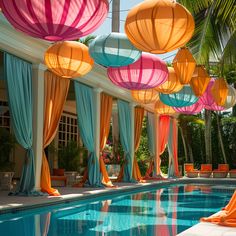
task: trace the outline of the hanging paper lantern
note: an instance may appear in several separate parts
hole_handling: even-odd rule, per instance
[[[222,106],[224,105],[227,97],[228,91],[228,87],[227,82],[222,78],[218,78],[220,79],[216,79],[211,89],[211,93],[213,97],[213,98],[217,105]]]
[[[45,63],[49,70],[61,77],[66,78],[73,78],[82,76],[89,72],[92,68],[94,63],[92,58],[90,57],[87,46],[81,43],[73,41],[67,41],[61,42],[56,43],[49,47],[45,53],[44,58]]]
[[[179,79],[181,84],[188,84],[190,81],[192,77],[194,70],[195,70],[196,62],[191,53],[187,48],[181,48],[176,55],[172,63],[176,73]]]
[[[166,105],[159,100],[155,103],[155,107],[154,109],[157,114],[162,115],[174,115],[176,114],[175,110],[171,107],[167,105]]]
[[[201,103],[197,102],[194,104],[189,106],[183,107],[173,107],[174,110],[179,113],[188,115],[192,114],[196,114],[202,111],[203,108],[204,110],[204,106]]]
[[[154,89],[148,89],[144,90],[132,90],[131,93],[132,97],[136,102],[144,104],[148,104],[153,103],[159,99],[159,95],[157,91]]]
[[[125,26],[125,31],[128,37],[134,46],[143,51],[154,53],[165,53],[176,49],[185,45],[191,38],[193,34],[194,30],[194,20],[192,15],[186,8],[172,0],[147,0],[132,8],[129,12],[126,19]]]
[[[158,92],[166,94],[175,93],[181,90],[183,86],[179,81],[179,80],[175,72],[174,68],[170,67],[168,67],[168,72],[169,72],[167,81],[164,83],[155,88]]]
[[[117,67],[109,67],[107,73],[108,71],[108,76],[111,81],[117,86],[132,90],[140,90],[152,88],[156,87],[166,81],[168,77],[168,70],[166,65],[164,61],[155,56],[151,54],[146,53],[142,53],[142,57],[134,63],[127,66]]]
[[[125,66],[133,63],[139,59],[141,55],[141,51],[140,51],[133,46],[128,39],[125,34],[119,33],[112,33],[108,34],[96,37],[95,40],[93,40],[89,46],[89,52],[91,56],[95,61],[97,63],[107,67],[116,67]]]
[[[225,103],[223,107],[226,109],[228,109],[232,107],[236,104],[236,89],[231,86],[228,86],[228,92]]]
[[[197,102],[198,101],[198,97],[195,96],[190,86],[185,85],[179,92],[170,94],[164,94],[160,93],[160,99],[163,103],[172,107],[182,107],[189,106]]]
[[[100,26],[107,16],[109,8],[108,0],[95,0],[91,1],[83,0],[52,0],[54,1],[46,0],[47,1],[39,0],[23,0],[17,3],[17,0],[0,0],[1,7],[5,16],[8,20],[16,29],[25,33],[33,37],[39,38],[51,41],[74,40],[89,34],[94,31]]]
[[[209,110],[218,111],[224,110],[224,107],[220,106],[218,106],[215,102],[211,93],[211,89],[215,82],[215,79],[212,78],[208,84],[207,88],[204,93],[199,99],[199,104],[200,102],[203,106],[204,104],[205,109]]]
[[[204,66],[200,65],[197,65],[193,74],[193,76],[190,82],[191,87],[193,90],[196,96],[198,96],[198,97],[203,95],[207,87],[207,86],[211,79],[205,69]]]

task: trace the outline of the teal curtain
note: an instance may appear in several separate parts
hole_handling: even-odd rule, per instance
[[[84,145],[85,145],[89,152],[88,167],[88,186],[101,186],[101,175],[100,171],[99,160],[96,155],[95,148],[95,118],[94,109],[95,111],[94,102],[93,90],[91,87],[87,86],[75,81],[74,83],[75,87],[76,105],[78,120],[78,125],[80,130],[80,134]]]
[[[121,100],[117,100],[118,110],[118,114],[119,128],[121,144],[123,148],[125,155],[124,173],[123,180],[125,182],[135,182],[132,178],[132,170],[133,158],[131,155],[131,113],[129,105],[129,103]]]
[[[32,111],[33,107],[32,102],[32,66],[31,64],[12,55],[5,53],[4,56],[4,73],[7,85],[8,98],[11,121],[13,125],[14,132],[16,139],[20,145],[26,149],[26,155],[22,173],[19,185],[17,190],[14,194],[25,195],[30,195],[35,194],[34,190],[35,184],[34,154],[32,148],[33,135],[32,126]]]

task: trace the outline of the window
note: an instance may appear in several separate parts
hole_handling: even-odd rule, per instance
[[[73,114],[67,113],[63,113],[59,124],[58,135],[58,145],[59,149],[61,146],[67,146],[68,142],[71,141],[76,141],[76,142],[81,144],[80,138],[79,135],[79,131],[77,125],[77,116]]]
[[[4,101],[0,101],[0,127],[3,128],[8,129],[6,130],[10,131],[10,115],[9,111],[8,102]]]

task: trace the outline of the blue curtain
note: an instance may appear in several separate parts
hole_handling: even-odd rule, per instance
[[[133,158],[131,155],[131,113],[129,105],[129,103],[121,100],[117,100],[118,108],[118,112],[119,128],[121,144],[123,148],[125,155],[124,173],[123,180],[125,182],[135,182],[132,178],[132,170]]]
[[[34,156],[32,148],[33,135],[32,126],[32,108],[33,110],[32,101],[32,66],[31,64],[16,57],[12,55],[5,53],[4,56],[4,73],[7,85],[9,107],[10,111],[11,123],[12,121],[15,137],[19,144],[27,150],[25,160],[19,186],[15,194],[26,195],[31,195],[37,193],[33,191],[35,186],[35,177],[34,160]]]
[[[80,134],[83,142],[89,152],[88,167],[88,185],[93,186],[101,186],[101,175],[100,171],[99,160],[96,155],[95,148],[95,125],[94,102],[93,89],[76,81],[74,82],[75,88],[76,104],[78,120],[78,125],[80,130]]]

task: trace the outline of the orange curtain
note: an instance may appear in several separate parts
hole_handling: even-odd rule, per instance
[[[137,151],[140,143],[141,134],[142,130],[142,125],[144,114],[144,108],[139,107],[135,107],[135,118],[134,123],[135,127],[134,138],[134,144],[135,152]],[[138,164],[136,157],[137,156],[134,156],[133,167],[133,178],[138,181],[142,180],[142,178]]]
[[[68,92],[69,88],[70,80],[59,77],[52,73],[46,70],[45,75],[45,86],[44,91],[45,91],[44,114],[44,122],[43,145],[44,150],[51,142],[55,137],[61,116]],[[46,155],[43,150],[43,155],[41,175],[41,191],[46,192],[51,195],[55,196],[60,195],[58,191],[51,187],[51,180],[49,167]]]
[[[156,158],[157,158],[156,161],[157,164],[156,169],[157,167],[156,174],[158,175],[162,174],[161,173],[160,167],[161,163],[160,155],[165,151],[166,145],[168,141],[169,132],[170,116],[165,115],[161,115],[159,118],[159,129],[157,134],[158,150]]]
[[[221,211],[219,213],[215,214],[212,216],[206,218],[202,218],[201,221],[206,222],[210,222],[216,224],[222,225],[225,226],[236,227],[236,191],[235,191],[230,201],[226,207]]]
[[[100,123],[100,151],[101,153],[106,144],[109,133],[110,127],[110,123],[112,111],[112,107],[113,99],[112,97],[103,93],[101,95],[101,104]],[[105,164],[101,156],[100,159],[100,170],[103,176],[103,178],[102,183],[107,186],[113,186],[112,182],[110,180],[106,169]]]

